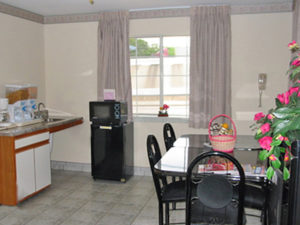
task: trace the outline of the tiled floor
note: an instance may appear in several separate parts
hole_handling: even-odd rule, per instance
[[[52,170],[52,186],[35,196],[21,203],[17,207],[3,206],[0,205],[0,225],[158,225],[158,219],[157,199],[155,193],[152,177],[146,177],[138,176],[132,177],[127,183],[122,183],[110,181],[98,180],[94,181],[89,173],[67,172],[68,171]],[[171,222],[179,222],[184,221],[184,211],[171,212]],[[247,225],[260,224],[258,217],[247,217]]]

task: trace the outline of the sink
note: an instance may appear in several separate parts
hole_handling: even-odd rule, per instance
[[[66,119],[62,118],[49,118],[45,121],[48,122],[58,122]]]

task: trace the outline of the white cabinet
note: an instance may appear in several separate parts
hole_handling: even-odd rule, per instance
[[[50,145],[48,140],[49,138],[49,132],[40,134],[30,137],[32,141],[28,142],[28,136],[26,139],[25,145],[17,145],[26,149],[23,150],[16,153],[16,166],[17,188],[17,200],[19,201],[36,192],[51,184],[51,178],[50,155]],[[43,143],[46,134],[48,134],[48,139],[46,139],[46,143]],[[20,138],[19,143],[21,143],[24,141]],[[27,144],[29,148],[27,150],[26,147]],[[30,146],[35,146],[31,149]],[[37,137],[44,137],[41,139]],[[35,142],[38,141],[38,143]]]
[[[35,184],[34,163],[34,156],[33,149],[16,154],[16,160],[17,180],[17,192],[18,200],[22,199],[31,194],[35,192]]]
[[[50,144],[47,144],[34,149],[35,167],[35,185],[36,191],[37,191],[45,187],[50,184],[51,184],[51,175],[50,156]]]

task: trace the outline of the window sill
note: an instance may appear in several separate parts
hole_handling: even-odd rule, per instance
[[[133,121],[136,122],[149,122],[166,123],[188,123],[188,119],[187,118],[171,117],[162,117],[154,116],[146,115],[148,116],[142,115],[134,115],[133,117]]]

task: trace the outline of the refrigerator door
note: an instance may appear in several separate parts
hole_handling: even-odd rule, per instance
[[[91,124],[91,147],[92,169],[92,174],[93,178],[107,179],[118,180],[122,180],[123,176],[124,153],[123,150],[123,126],[107,126],[95,125]]]

